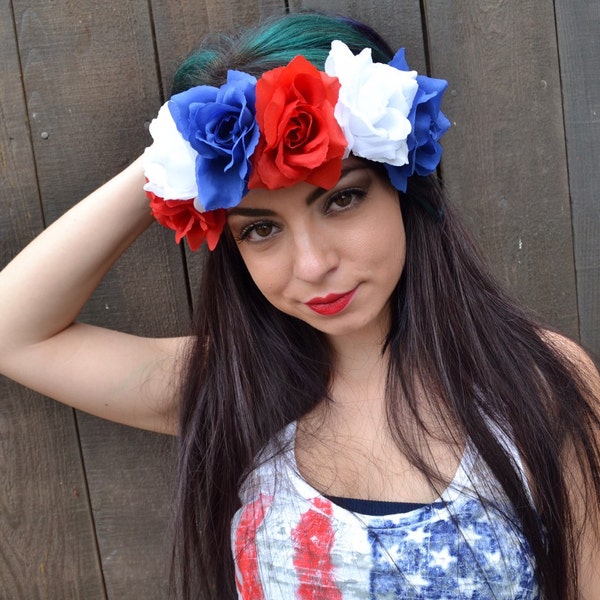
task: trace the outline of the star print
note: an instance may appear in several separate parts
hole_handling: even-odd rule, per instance
[[[421,574],[417,573],[418,574],[409,574],[405,576],[410,585],[416,588],[420,588],[424,587],[429,586],[429,581],[423,578]]]
[[[485,553],[486,559],[492,564],[496,564],[500,563],[502,556],[501,552],[497,550],[498,551]]]
[[[431,551],[432,560],[430,563],[430,567],[440,566],[443,570],[447,570],[450,564],[456,562],[457,558],[451,555],[449,551],[447,546],[440,551]]]
[[[419,545],[423,544],[424,541],[429,538],[429,533],[422,528],[418,528],[411,531],[409,531],[406,537],[406,541],[414,542]]]

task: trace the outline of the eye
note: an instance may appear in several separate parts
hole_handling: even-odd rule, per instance
[[[365,191],[359,188],[348,188],[335,193],[328,199],[325,205],[325,212],[341,212],[352,207],[366,195]]]
[[[278,228],[274,223],[266,221],[262,221],[260,222],[252,223],[244,227],[237,238],[238,241],[260,242],[268,239],[277,232]]]

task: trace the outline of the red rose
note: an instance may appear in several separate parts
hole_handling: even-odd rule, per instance
[[[158,222],[176,232],[176,242],[180,243],[181,239],[185,236],[191,250],[196,252],[206,238],[209,249],[214,250],[226,221],[226,209],[219,209],[200,213],[193,207],[193,199],[187,200],[164,200],[151,192],[147,192],[150,202],[151,211]]]
[[[347,143],[342,130],[334,117],[334,108],[337,102],[340,85],[338,79],[320,71],[302,56],[297,56],[285,67],[279,67],[265,73],[257,82],[256,95],[256,117],[261,133],[259,142],[251,158],[253,166],[248,186],[252,188],[264,187],[271,189],[286,187],[302,181],[328,189],[336,184],[341,174],[341,162]]]

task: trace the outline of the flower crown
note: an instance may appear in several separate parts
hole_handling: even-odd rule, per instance
[[[230,70],[222,87],[198,86],[173,96],[160,110],[149,129],[154,141],[144,152],[145,188],[155,219],[175,231],[177,244],[185,236],[192,250],[197,250],[205,239],[211,251],[216,246],[226,221],[226,210],[239,204],[243,196],[252,188],[276,189],[306,182],[327,189],[335,186],[341,175],[342,160],[350,154],[385,164],[392,186],[405,193],[408,179],[413,173],[426,176],[436,169],[442,153],[438,140],[451,125],[439,108],[447,81],[418,75],[409,69],[402,48],[388,64],[372,62],[370,47],[355,55],[342,41],[334,41],[322,72],[301,56],[297,56],[286,66],[267,71],[258,79],[246,73]]]

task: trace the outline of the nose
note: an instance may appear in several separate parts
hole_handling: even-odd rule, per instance
[[[329,239],[324,233],[306,228],[301,231],[296,231],[294,235],[293,262],[293,272],[295,277],[306,282],[317,282],[321,280],[330,272],[335,270],[339,262],[339,256],[334,247],[333,240]]]

